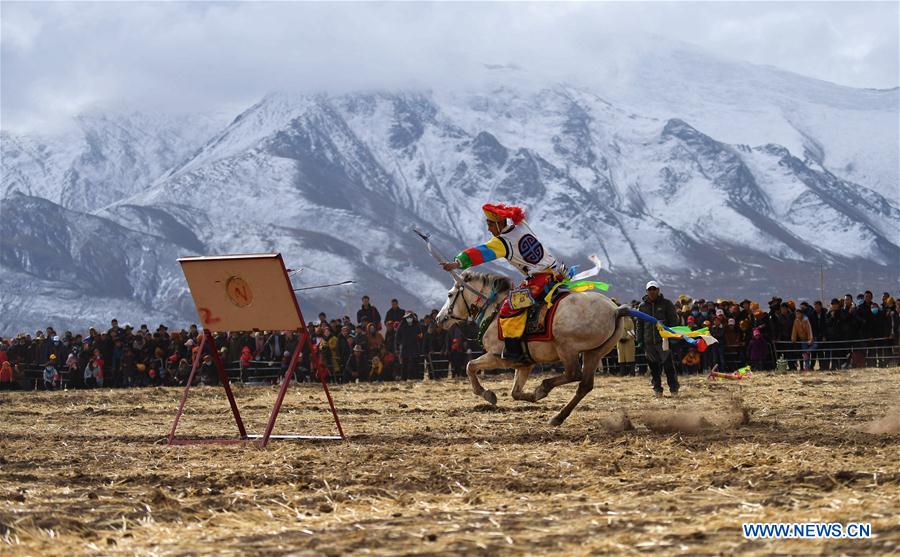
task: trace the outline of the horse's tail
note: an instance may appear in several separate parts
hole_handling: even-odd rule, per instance
[[[608,351],[610,351],[619,344],[619,340],[625,333],[625,318],[631,318],[631,307],[623,304],[616,309],[616,327],[609,341],[610,343],[607,347]]]
[[[624,323],[625,318],[630,318],[631,307],[627,305],[623,304],[618,306],[616,313],[616,333],[613,335],[617,342],[625,333]]]

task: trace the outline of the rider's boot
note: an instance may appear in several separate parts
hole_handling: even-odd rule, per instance
[[[525,355],[524,355],[520,338],[508,338],[504,339],[505,345],[501,358],[508,361],[515,362],[521,362],[525,360]]]

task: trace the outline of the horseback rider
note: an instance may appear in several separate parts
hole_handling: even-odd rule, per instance
[[[465,269],[497,259],[504,258],[525,276],[525,280],[503,302],[499,311],[499,324],[505,343],[502,359],[520,363],[525,360],[521,340],[525,331],[528,307],[541,300],[553,285],[564,278],[566,271],[565,266],[554,257],[536,237],[525,221],[525,213],[523,209],[513,206],[485,204],[482,208],[487,220],[487,227],[493,237],[484,244],[468,248],[459,253],[452,261],[441,264],[444,270]]]

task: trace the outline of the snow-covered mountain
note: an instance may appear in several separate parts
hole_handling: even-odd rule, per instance
[[[221,119],[202,114],[172,116],[163,114],[104,112],[95,110],[80,115],[62,129],[48,135],[18,134],[0,130],[0,144],[2,148],[2,180],[0,184],[0,196],[7,197],[15,192],[44,198],[74,210],[90,212],[139,192],[205,142],[209,136],[225,124]]]
[[[845,87],[767,66],[760,66],[721,57],[695,46],[677,42],[647,40],[645,48],[640,54],[633,53],[634,45],[623,46],[619,58],[629,61],[612,71],[599,62],[597,72],[603,79],[596,85],[607,100],[636,113],[665,119],[680,118],[722,142],[755,146],[772,143],[784,146],[799,158],[814,160],[849,181],[860,184],[894,200],[898,198],[898,168],[900,157],[897,111],[900,89],[880,90]]]
[[[898,191],[898,92],[849,89],[769,68],[714,58],[687,47],[637,61],[610,83],[537,83],[521,69],[493,68],[479,86],[435,90],[362,92],[342,95],[271,93],[217,130],[214,120],[130,115],[126,120],[94,114],[69,141],[3,133],[0,306],[0,333],[54,323],[82,327],[112,314],[187,322],[194,319],[176,256],[280,250],[291,268],[304,267],[299,286],[354,279],[356,287],[311,291],[301,299],[308,318],[319,311],[347,313],[368,292],[382,309],[394,295],[406,306],[421,310],[438,304],[449,282],[408,229],[413,224],[430,230],[447,254],[486,239],[480,205],[490,200],[518,203],[529,209],[529,222],[551,248],[571,264],[584,264],[586,255],[599,253],[614,295],[624,299],[638,297],[647,278],[661,279],[668,294],[763,297],[772,293],[812,297],[818,293],[820,265],[825,269],[826,293],[861,288],[896,290],[900,272],[900,195]]]

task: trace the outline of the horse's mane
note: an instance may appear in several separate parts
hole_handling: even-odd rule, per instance
[[[464,281],[476,279],[481,281],[486,285],[490,286],[498,293],[508,292],[513,286],[509,278],[503,275],[482,272],[470,270],[467,270],[462,273],[462,277]]]

